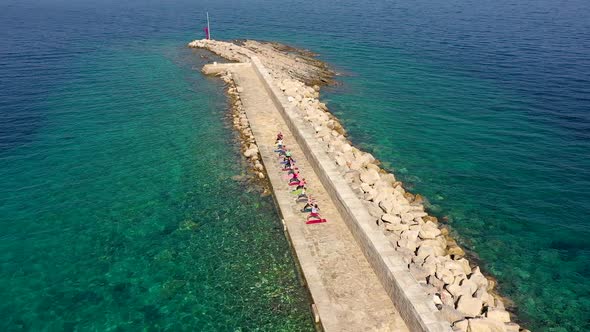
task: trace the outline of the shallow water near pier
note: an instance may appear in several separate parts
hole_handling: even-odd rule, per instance
[[[102,2],[7,1],[0,4],[0,229],[0,266],[2,330],[135,330],[142,325],[157,330],[311,330],[306,294],[296,280],[293,263],[271,201],[230,178],[244,172],[231,129],[225,121],[226,101],[220,81],[203,78],[197,71],[205,60],[183,45],[202,36],[205,9],[210,12],[214,39],[247,38],[273,40],[311,49],[343,73],[341,86],[323,90],[323,98],[346,126],[354,143],[371,152],[413,191],[425,195],[433,212],[446,217],[461,243],[480,258],[483,268],[499,279],[500,290],[514,300],[518,316],[530,329],[542,331],[588,331],[590,312],[590,189],[590,44],[589,3],[579,0],[559,4],[548,1],[449,1],[355,2],[302,1],[283,3],[259,0],[163,3],[154,1]]]
[[[38,91],[11,88],[16,97],[25,99],[4,109],[3,115],[18,130],[25,126],[33,129],[19,137],[13,131],[4,136],[1,162],[0,208],[2,241],[0,245],[2,331],[50,331],[161,330],[174,331],[271,330],[284,331],[313,330],[307,295],[296,276],[294,263],[271,198],[260,198],[261,191],[254,184],[237,182],[231,178],[245,172],[235,134],[229,124],[226,99],[221,81],[203,77],[197,70],[205,62],[181,43],[137,43],[131,41],[126,45],[109,46],[71,60],[56,72],[43,57],[31,60],[23,70],[38,70],[30,75],[40,78]],[[27,119],[19,118],[19,111],[32,113]],[[23,78],[23,85],[33,82]]]

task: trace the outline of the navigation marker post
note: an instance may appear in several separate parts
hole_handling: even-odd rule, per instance
[[[208,12],[206,13],[207,17],[207,39],[209,40],[211,39],[210,35],[211,37],[210,32],[210,28],[209,17]]]

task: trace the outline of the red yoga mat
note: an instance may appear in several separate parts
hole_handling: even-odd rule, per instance
[[[310,220],[305,223],[307,224],[314,224],[327,222],[327,220],[325,219],[317,219],[313,220]]]

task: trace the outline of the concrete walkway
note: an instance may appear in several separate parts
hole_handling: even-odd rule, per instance
[[[259,78],[251,66],[245,66],[228,66],[238,86],[242,87],[240,94],[244,107],[258,146],[293,246],[314,302],[318,310],[323,328],[328,331],[409,331],[353,237],[317,176],[294,139]],[[281,171],[274,145],[276,134],[280,130],[284,135],[284,142],[292,152],[302,175],[307,180],[309,191],[319,204],[322,217],[328,219],[327,223],[311,225],[305,225],[306,214],[299,212],[304,204],[295,202],[295,196],[290,193],[292,187],[288,186],[285,172]]]

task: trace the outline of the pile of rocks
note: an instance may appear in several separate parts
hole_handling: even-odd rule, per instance
[[[379,163],[371,154],[359,150],[346,139],[343,127],[319,99],[319,85],[304,84],[312,80],[298,80],[314,71],[294,65],[282,54],[259,54],[250,49],[230,43],[215,41],[194,41],[190,46],[206,48],[230,60],[247,62],[253,54],[260,58],[282,92],[314,130],[318,139],[332,157],[353,190],[363,202],[379,227],[388,237],[394,248],[404,258],[410,272],[432,298],[442,317],[452,324],[454,331],[525,331],[517,324],[512,322],[502,300],[494,291],[495,281],[483,275],[478,267],[473,265],[464,257],[465,253],[448,234],[448,230],[440,226],[436,217],[430,216],[425,211],[423,197],[405,191],[401,182],[396,180],[395,176],[379,167]],[[239,116],[233,121],[241,124],[244,118]]]
[[[234,81],[230,72],[222,72],[219,76],[227,85],[227,92],[230,100],[234,127],[239,131],[241,138],[241,142],[243,154],[249,161],[253,170],[259,179],[265,179],[264,169],[256,142],[240,98],[239,93],[242,88],[237,86]]]
[[[318,100],[318,87],[310,87],[294,79],[286,79],[276,83],[291,103],[295,104],[301,115],[313,128],[319,141],[324,143],[325,149],[332,157],[353,190],[365,204],[369,212],[397,250],[407,263],[410,272],[432,298],[442,317],[451,323],[454,329],[458,331],[519,331],[521,326],[510,321],[510,315],[505,309],[503,301],[493,291],[496,282],[487,278],[464,257],[465,253],[448,234],[448,229],[439,227],[437,218],[425,213],[423,197],[405,191],[401,182],[396,180],[395,176],[380,168],[377,161],[371,154],[359,150],[348,141],[338,120],[329,113],[327,107]]]
[[[252,56],[258,56],[266,68],[270,69],[271,74],[275,80],[280,80],[294,78],[309,85],[322,84],[329,84],[333,82],[334,72],[322,62],[315,59],[311,53],[306,51],[301,50],[277,43],[255,41],[251,40],[228,42],[203,39],[205,40],[196,40],[188,44],[188,47],[206,49],[228,60],[239,62],[248,62]]]

